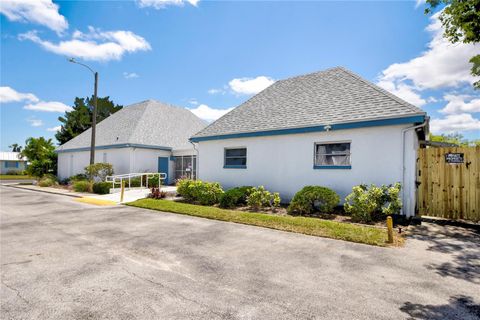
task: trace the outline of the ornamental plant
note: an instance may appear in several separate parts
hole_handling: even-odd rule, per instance
[[[326,213],[331,213],[335,207],[339,204],[340,198],[335,191],[325,187],[319,186],[306,186],[296,193],[291,202],[287,210],[290,214],[294,214],[309,215],[315,212]]]
[[[114,174],[113,165],[109,163],[95,163],[85,167],[85,175],[89,177],[95,181],[105,181],[105,178]]]
[[[252,188],[251,194],[247,197],[247,202],[248,206],[255,210],[259,210],[260,208],[267,207],[271,207],[274,211],[280,205],[281,199],[279,193],[273,193],[273,194],[265,189],[263,185],[256,188]]]
[[[345,199],[344,210],[352,215],[352,220],[360,222],[369,222],[383,218],[386,215],[390,215],[399,213],[402,206],[399,196],[401,188],[401,183],[395,183],[397,184],[387,186],[383,185],[379,188],[373,184],[369,186],[363,184],[353,187],[352,192]]]

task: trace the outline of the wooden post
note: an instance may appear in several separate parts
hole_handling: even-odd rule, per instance
[[[388,243],[393,243],[393,220],[391,216],[388,216],[387,219],[387,229],[388,239]]]
[[[121,186],[120,201],[122,203],[124,199],[125,183],[125,182],[122,178]]]

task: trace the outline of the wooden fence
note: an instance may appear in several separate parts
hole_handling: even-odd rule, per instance
[[[480,221],[480,147],[449,147],[445,148],[429,148],[419,149],[419,156],[417,166],[417,182],[418,186],[417,195],[418,210],[420,215],[433,216],[456,220],[461,219],[476,221]]]

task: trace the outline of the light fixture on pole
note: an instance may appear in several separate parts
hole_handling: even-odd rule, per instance
[[[94,164],[95,160],[95,140],[96,128],[97,106],[97,99],[98,77],[98,72],[95,71],[88,66],[88,65],[78,62],[73,58],[69,58],[68,61],[82,66],[86,68],[90,71],[91,71],[94,76],[94,99],[92,117],[92,127],[90,154],[90,164]]]

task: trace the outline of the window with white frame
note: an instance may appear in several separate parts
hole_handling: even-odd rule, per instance
[[[227,148],[224,152],[224,167],[227,168],[246,168],[247,160],[247,149],[245,148]]]
[[[340,167],[344,166],[347,167],[351,166],[351,161],[350,142],[336,142],[334,143],[315,143],[315,154],[314,165],[321,167]]]

